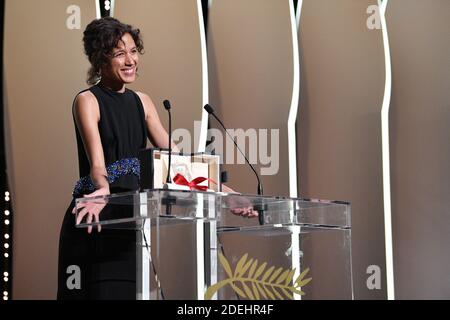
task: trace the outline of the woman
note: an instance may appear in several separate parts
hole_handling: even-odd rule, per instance
[[[74,198],[82,196],[89,197],[139,189],[139,183],[136,168],[140,165],[135,161],[140,149],[146,148],[147,136],[155,147],[168,148],[168,135],[161,123],[154,105],[147,94],[126,89],[126,85],[135,81],[138,68],[139,56],[143,51],[143,44],[139,30],[110,17],[106,17],[91,22],[86,28],[83,39],[85,52],[91,64],[87,83],[93,86],[77,94],[73,104],[73,114],[76,131],[80,177],[74,191]],[[60,236],[58,275],[58,299],[134,299],[136,289],[135,240],[135,232],[122,230],[104,230],[100,232],[93,232],[90,226],[87,230],[76,228],[74,218],[75,208],[73,199],[63,220]],[[83,219],[97,222],[104,205],[88,204],[78,209],[77,224]],[[236,208],[234,213],[252,217],[256,213],[250,208]],[[81,278],[78,285],[72,277],[74,269],[78,271]],[[225,191],[232,192],[229,188],[225,187]],[[176,150],[176,146],[172,144],[172,148]]]
[[[84,196],[88,197],[139,189],[138,176],[124,172],[115,172],[116,181],[107,180],[111,175],[108,169],[119,163],[137,158],[139,150],[146,147],[147,135],[155,147],[168,148],[168,135],[161,123],[152,100],[146,94],[129,90],[124,86],[135,81],[138,68],[139,56],[143,51],[143,44],[139,30],[109,17],[92,21],[86,28],[83,40],[85,52],[91,64],[87,83],[93,86],[77,94],[73,106],[73,114],[75,122],[78,150],[80,177],[87,177],[78,182],[74,192],[74,197]],[[60,236],[58,288],[58,299],[101,299],[106,298],[135,299],[135,235],[133,231],[121,231],[107,230],[87,236],[86,230],[74,228],[74,199],[65,214]],[[84,217],[88,221],[97,220],[103,206],[99,205],[90,205],[80,209],[77,223]],[[71,266],[79,268],[81,279],[80,285],[70,286]],[[92,232],[90,227],[87,232]]]

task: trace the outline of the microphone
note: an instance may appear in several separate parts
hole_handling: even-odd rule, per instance
[[[259,195],[263,195],[263,189],[262,184],[260,178],[258,174],[243,152],[241,150],[237,144],[234,138],[230,135],[225,126],[219,118],[215,115],[214,110],[208,103],[204,107],[205,110],[216,119],[229,137],[234,143],[235,146],[244,158],[246,162],[250,167],[254,173],[257,179],[258,184],[257,187],[257,194]]]
[[[171,111],[170,113],[171,105],[168,99],[163,101],[164,108],[168,111],[169,119],[169,134],[168,132],[169,137],[169,141],[168,167],[168,171],[166,179],[166,185],[163,187],[170,189],[168,184],[171,184],[170,170],[171,166],[171,156],[172,151],[171,144],[172,139],[171,138],[172,134]],[[165,205],[166,209],[166,216],[173,217],[171,213],[172,213],[172,206],[176,204],[176,198],[169,194],[162,198],[162,204]]]
[[[172,138],[171,140],[172,133],[171,126],[172,128],[171,117],[171,111],[170,113],[171,105],[168,99],[163,101],[164,108],[168,111],[169,119],[169,145],[168,164],[168,171],[166,179],[166,183],[171,183],[170,171],[171,167],[171,155],[172,151],[171,144]]]

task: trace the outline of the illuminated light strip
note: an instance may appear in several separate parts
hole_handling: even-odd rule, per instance
[[[298,18],[296,19],[293,2],[293,0],[289,0],[290,19],[291,23],[292,46],[293,52],[293,82],[291,104],[288,119],[287,130],[288,128],[288,146],[289,168],[289,193],[291,197],[297,197],[297,178],[296,135],[295,125],[297,117],[299,100],[300,82],[299,50],[298,41],[298,35],[297,30],[299,23],[302,4],[303,0],[299,0],[298,5]]]
[[[205,152],[206,146],[208,123],[208,113],[203,108],[203,106],[209,102],[209,96],[208,73],[207,51],[206,40],[206,36],[204,24],[203,12],[201,0],[197,0],[197,7],[199,26],[201,51],[202,67],[202,116],[201,123],[200,134],[198,142],[197,152]]]
[[[386,19],[385,15],[387,7],[388,0],[384,0],[382,3],[378,0],[378,4],[382,31],[385,60],[385,73],[386,77],[385,84],[385,89],[381,114],[382,146],[383,178],[384,215],[385,235],[386,274],[387,278],[387,294],[389,300],[395,300],[395,291],[393,259],[392,223],[391,204],[390,171],[389,127],[389,113],[392,84],[392,77],[391,60],[389,42]]]
[[[10,222],[11,222],[9,217],[11,213],[9,209],[10,195],[10,191],[5,191],[4,194],[5,205],[4,214],[4,224],[6,227],[6,231],[3,235],[4,239],[3,247],[5,251],[4,254],[5,259],[3,263],[5,270],[3,270],[3,280],[4,284],[3,285],[4,289],[3,294],[3,300],[9,300],[9,293],[8,289],[10,286],[10,281],[9,263],[6,259],[10,257],[8,251],[12,249],[10,243],[8,243],[9,238]]]

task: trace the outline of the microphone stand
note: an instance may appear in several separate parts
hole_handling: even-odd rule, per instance
[[[168,136],[169,134],[168,156],[168,172],[166,178],[166,183],[171,183],[170,171],[171,167],[171,157],[172,149],[171,144],[172,138],[171,140],[172,132],[172,131],[171,110],[170,112],[171,107],[170,103],[168,100],[164,100],[163,102],[164,106],[168,113],[169,117],[169,131]]]
[[[257,193],[259,196],[263,196],[263,187],[260,178],[253,166],[249,161],[246,156],[241,150],[234,139],[227,130],[225,126],[219,118],[215,115],[214,110],[208,103],[204,107],[205,110],[217,120],[228,136],[233,142],[236,148],[241,154],[244,158],[246,162],[254,173],[257,179]],[[267,204],[259,203],[254,205],[254,209],[258,212],[258,219],[260,225],[264,225],[264,212],[267,208]]]
[[[166,183],[165,187],[169,192],[168,184],[172,183],[170,174],[171,166],[171,160],[172,146],[171,148],[172,140],[172,132],[171,109],[171,105],[168,99],[163,101],[164,108],[168,111],[169,119],[169,131],[168,136],[169,134],[168,159],[168,170],[166,178]],[[166,209],[166,216],[172,216],[172,207],[176,202],[176,198],[168,194],[162,200],[162,204],[165,205]]]

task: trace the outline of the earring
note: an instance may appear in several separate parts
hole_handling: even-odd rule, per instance
[[[97,85],[101,80],[101,72],[96,72],[95,75],[96,77],[95,81],[95,85]]]

